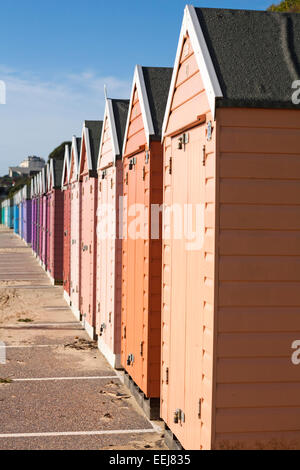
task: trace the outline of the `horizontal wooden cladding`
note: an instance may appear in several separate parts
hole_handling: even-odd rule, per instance
[[[240,178],[271,179],[289,179],[300,180],[300,149],[298,155],[282,154],[262,154],[254,153],[250,154],[246,153],[221,153],[219,160],[219,173],[221,178]]]
[[[217,433],[215,439],[213,447],[214,450],[288,450],[298,450],[300,447],[300,432],[294,431],[277,431],[273,432],[232,433]]]
[[[281,205],[285,204],[294,205],[300,205],[300,181],[298,180],[281,181],[268,179],[253,180],[227,178],[227,179],[220,179],[220,203],[255,204],[264,205],[273,204],[277,204]],[[300,180],[300,173],[298,173],[299,178]]]
[[[271,205],[243,205],[221,204],[220,209],[220,224],[223,229],[235,229],[268,230],[300,230],[300,206],[289,206],[279,205],[275,206]]]
[[[250,408],[228,409],[217,409],[216,414],[216,421],[218,432],[264,432],[281,430],[282,431],[299,431],[300,415],[300,407],[285,407],[281,408],[271,407],[269,408]]]
[[[281,153],[295,154],[299,155],[299,128],[291,129],[278,128],[242,127],[221,127],[220,132],[220,152],[233,152],[237,153],[241,152],[250,153]]]
[[[263,333],[254,332],[250,333],[243,332],[241,333],[220,333],[218,340],[218,356],[223,358],[228,357],[237,357],[241,358],[246,357],[275,357],[285,357],[290,360],[293,350],[291,346],[295,339],[300,339],[300,318],[298,322],[298,331],[295,324],[295,331],[286,333],[281,332]],[[299,383],[300,381],[300,373],[299,375]]]
[[[300,382],[298,383],[269,383],[247,384],[221,384],[217,385],[216,394],[216,408],[231,408],[276,407],[300,407]]]
[[[186,127],[189,123],[193,123],[197,120],[198,116],[208,113],[210,108],[207,97],[205,92],[202,92],[186,102],[181,106],[172,111],[169,117],[169,120],[167,128],[167,134],[171,134],[177,130]]]
[[[130,113],[129,128],[128,126],[127,140],[125,148],[124,156],[128,156],[137,150],[141,146],[146,145],[147,141],[141,109],[138,97],[137,90],[135,90],[133,100],[133,104]]]
[[[297,324],[300,331],[300,307],[229,307],[224,307],[219,309],[218,316],[218,329],[219,333],[242,332],[248,333],[253,332],[293,332]]]
[[[222,230],[219,236],[219,251],[220,255],[255,255],[300,256],[300,231],[293,231],[289,232],[281,231],[268,231],[226,230]]]
[[[291,361],[291,355],[290,357],[278,358],[260,358],[256,357],[250,358],[221,358],[217,359],[216,368],[217,384],[227,384],[242,383],[246,384],[265,383],[283,383],[290,382],[299,383],[299,366],[294,365]]]
[[[187,101],[191,99],[195,96],[204,91],[204,87],[202,82],[201,77],[199,72],[197,72],[187,80],[180,85],[177,85],[173,98],[171,109],[172,111],[180,106]]]
[[[225,256],[221,256],[219,260],[219,279],[222,281],[261,281],[300,281],[300,257],[290,256]],[[300,294],[299,296],[299,303],[300,301]]]
[[[217,108],[216,113],[216,119],[222,121],[222,126],[235,127],[245,127],[285,129],[300,129],[299,110],[266,109],[250,108]]]
[[[219,306],[277,306],[281,307],[288,306],[300,306],[300,281],[298,282],[220,282],[219,291]]]
[[[195,55],[193,54],[192,54],[183,61],[185,62],[181,62],[180,66],[178,70],[176,82],[176,87],[179,87],[184,82],[188,80],[194,75],[199,72],[199,70]],[[199,76],[199,81],[196,88],[200,89],[204,89],[201,76]]]

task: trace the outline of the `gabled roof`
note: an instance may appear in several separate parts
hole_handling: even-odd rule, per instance
[[[47,183],[48,179],[47,170],[47,165],[45,165],[41,171],[41,194],[45,194],[47,191]]]
[[[135,69],[132,86],[129,108],[123,145],[123,154],[125,150],[126,143],[130,120],[130,113],[132,106],[135,87],[137,89],[142,114],[144,126],[148,145],[151,137],[160,138],[161,136],[162,124],[164,116],[173,69],[164,67],[144,67],[137,65]]]
[[[128,113],[129,100],[121,99],[113,99],[107,98],[106,103],[104,116],[103,123],[104,123],[107,117],[108,119],[110,132],[114,155],[114,161],[121,156],[123,141],[126,125]],[[99,153],[97,167],[99,167],[100,163],[101,146],[104,134],[104,124],[102,127],[101,137],[99,147]]]
[[[49,190],[61,188],[61,183],[63,168],[63,160],[59,160],[55,159],[51,158],[53,159],[50,159],[50,167],[51,183],[51,187],[49,187]]]
[[[31,185],[27,184],[23,186],[22,191],[22,201],[27,200],[31,198]]]
[[[72,138],[72,143],[70,153],[70,171],[69,178],[71,177],[71,173],[72,163],[73,163],[75,167],[75,171],[76,179],[78,179],[79,166],[79,162],[81,145],[81,138],[77,138],[74,134]]]
[[[237,107],[286,108],[299,109],[292,101],[292,83],[300,77],[300,15],[296,13],[282,13],[267,11],[217,9],[213,8],[198,8],[188,5],[185,9],[175,62],[170,91],[163,128],[165,130],[175,84],[182,45],[186,34],[189,35],[206,91],[212,114],[215,115],[215,108],[224,106]]]
[[[35,177],[32,177],[30,183],[30,196],[32,199],[35,195]]]
[[[70,152],[71,146],[68,144],[66,144],[65,147],[65,152],[63,164],[62,178],[61,185],[62,190],[64,187],[65,179],[69,184],[70,172]]]
[[[96,176],[97,165],[97,161],[99,150],[101,133],[102,129],[103,121],[89,121],[85,120],[83,124],[82,133],[81,146],[80,155],[79,172],[80,172],[82,156],[83,152],[83,143],[85,143],[86,152],[86,156],[88,164],[90,175],[94,174]]]
[[[37,175],[37,195],[40,196],[41,194],[41,170]]]

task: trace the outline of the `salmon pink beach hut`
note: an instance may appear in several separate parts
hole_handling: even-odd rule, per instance
[[[123,191],[124,201],[122,257],[122,306],[121,357],[122,364],[127,372],[126,380],[130,381],[141,390],[147,400],[143,401],[148,416],[155,417],[159,411],[158,400],[160,393],[161,283],[161,230],[159,220],[159,212],[156,213],[156,226],[152,237],[152,218],[151,209],[153,204],[157,209],[162,204],[163,164],[163,155],[161,141],[161,129],[172,72],[172,68],[142,67],[138,65],[135,70],[123,147]]]
[[[81,139],[73,135],[72,140],[70,163],[70,173],[69,177],[71,197],[71,235],[70,258],[70,306],[75,316],[79,321],[80,317],[80,262],[81,258],[80,235],[81,235],[80,228],[81,191],[80,187],[81,183],[78,178],[80,150],[81,146]]]
[[[122,241],[120,235],[120,198],[123,193],[122,149],[128,111],[129,100],[106,99],[106,104],[101,137],[98,162],[98,198],[97,221],[97,268],[96,301],[96,333],[98,337],[98,347],[111,365],[116,368],[120,368],[121,328],[121,276],[122,254]]]
[[[63,241],[64,213],[63,194],[61,190],[61,185],[63,166],[63,161],[51,158],[49,170],[50,171],[48,192],[50,204],[50,215],[49,238],[50,250],[49,255],[49,259],[47,264],[49,277],[54,284],[63,284]]]
[[[294,342],[300,338],[300,301],[299,290],[300,268],[300,106],[292,102],[293,85],[300,62],[300,14],[196,8],[188,5],[185,10],[163,128],[164,158],[164,202],[166,206],[164,217],[162,317],[161,417],[185,449],[300,448],[300,369],[293,362]],[[183,218],[191,227],[195,237],[189,232],[179,237],[171,216],[167,218],[167,208],[184,207],[188,203],[191,209]]]
[[[84,121],[82,132],[79,172],[79,178],[81,182],[81,208],[80,212],[81,244],[81,252],[80,275],[81,282],[80,289],[80,311],[84,327],[91,338],[95,337],[96,315],[96,222],[97,200],[97,160],[99,152],[99,147],[103,121]]]
[[[63,278],[64,296],[68,303],[70,303],[70,253],[71,231],[71,190],[69,182],[70,172],[70,145],[66,144],[65,147],[65,153],[63,167],[61,188],[63,192],[64,206],[64,239],[63,262]]]

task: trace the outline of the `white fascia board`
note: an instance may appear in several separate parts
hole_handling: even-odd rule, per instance
[[[128,112],[126,127],[124,136],[123,149],[123,154],[124,154],[126,146],[128,132],[133,101],[134,91],[136,86],[142,114],[143,122],[145,130],[147,141],[148,146],[150,142],[150,136],[154,134],[154,129],[146,88],[143,74],[141,65],[136,65],[134,75],[131,92],[130,102]]]
[[[47,166],[47,194],[50,190],[50,175],[51,177],[50,172],[50,164],[48,161]]]
[[[53,189],[55,181],[54,183],[54,163],[52,158],[50,161],[50,172],[51,184],[51,188],[49,184],[49,190],[51,191]]]
[[[167,126],[178,70],[182,47],[185,35],[188,33],[198,66],[205,89],[212,114],[215,120],[215,112],[216,98],[219,98],[223,97],[222,91],[219,82],[202,30],[194,7],[188,4],[185,8],[183,20],[179,39],[175,61],[166,109],[163,123],[162,134],[162,140],[164,137]]]
[[[46,180],[46,168],[45,166],[42,170],[42,192],[43,194],[47,192],[47,190],[46,185],[47,187]]]
[[[71,171],[72,162],[72,158],[74,159],[75,173],[75,174],[78,180],[79,162],[79,160],[77,144],[77,139],[75,135],[73,135],[72,138],[72,143],[70,161],[70,169]]]
[[[120,155],[120,151],[119,146],[117,135],[115,120],[112,103],[112,99],[108,99],[107,101],[108,113],[108,118],[112,143],[113,147],[114,157],[114,162],[115,164],[116,160],[117,155]]]
[[[62,177],[61,183],[61,187],[62,191],[64,187],[64,183],[66,172],[67,174],[67,184],[69,181],[69,147],[67,143],[65,146],[65,150],[64,159]]]
[[[80,159],[78,173],[78,179],[80,178],[82,154],[83,146],[84,142],[85,144],[86,156],[88,160],[88,166],[89,170],[92,170],[92,165],[91,154],[89,136],[89,131],[87,127],[83,124],[82,133],[81,146],[80,155]]]
[[[97,165],[97,169],[99,169],[101,165],[101,158],[102,146],[104,135],[105,123],[107,118],[108,122],[111,139],[112,144],[112,148],[114,156],[114,163],[115,165],[117,155],[120,155],[120,150],[118,141],[114,114],[113,112],[112,99],[108,98],[107,97],[106,102],[105,111],[103,120],[103,124],[101,134],[98,159]]]
[[[102,128],[101,133],[99,149],[97,163],[97,171],[100,167],[101,152],[103,140],[104,134],[105,123],[108,112],[108,99],[106,98],[105,97],[106,101],[104,115]]]

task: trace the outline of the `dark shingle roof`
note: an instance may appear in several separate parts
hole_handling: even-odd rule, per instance
[[[89,132],[89,136],[91,152],[92,166],[92,170],[96,170],[97,168],[97,161],[99,150],[100,141],[103,122],[104,121],[84,121],[85,127],[88,128]]]
[[[54,176],[53,187],[55,188],[59,188],[61,187],[61,183],[62,177],[63,167],[64,161],[62,160],[53,159],[53,166]]]
[[[195,8],[222,90],[223,98],[217,99],[217,105],[223,106],[281,107],[296,108],[291,99],[293,91],[292,82],[300,78],[300,14],[292,13],[281,13],[265,11],[230,10],[219,9]]]
[[[156,138],[157,137],[161,137],[162,130],[162,126],[170,85],[172,74],[173,68],[157,67],[142,67],[143,74],[148,97],[151,114]]]
[[[81,141],[81,138],[79,137],[76,138],[76,143],[78,155],[78,160],[80,157]]]
[[[112,99],[112,105],[114,116],[115,122],[118,141],[120,153],[122,152],[123,140],[125,132],[129,105],[129,100]]]

